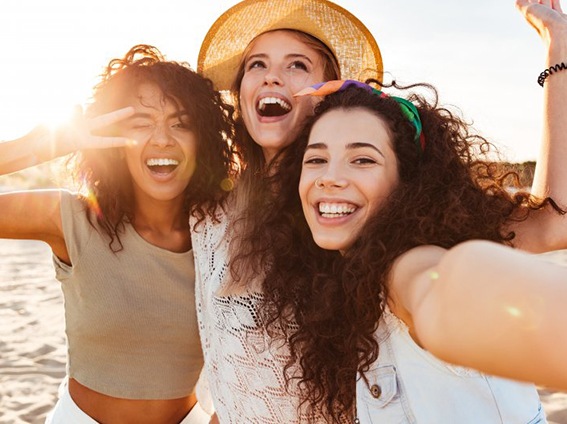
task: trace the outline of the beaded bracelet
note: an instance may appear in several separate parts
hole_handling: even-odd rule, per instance
[[[538,84],[543,87],[545,79],[550,75],[554,73],[554,72],[558,72],[562,70],[566,70],[567,69],[567,65],[563,62],[561,62],[546,69],[540,74],[537,80]]]

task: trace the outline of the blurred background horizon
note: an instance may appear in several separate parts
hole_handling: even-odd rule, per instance
[[[471,2],[407,0],[387,1],[336,0],[337,4],[347,9],[361,20],[374,35],[381,49],[387,81],[394,79],[401,83],[430,82],[439,89],[441,103],[457,107],[474,128],[498,146],[510,162],[535,161],[542,125],[542,90],[535,80],[546,64],[544,44],[515,8],[514,0],[479,0]],[[92,88],[108,61],[121,56],[134,44],[151,44],[159,48],[168,59],[187,62],[195,69],[199,47],[207,31],[221,13],[238,1],[218,0],[197,3],[186,0],[140,1],[136,2],[101,0],[94,2],[21,0],[0,2],[0,36],[3,41],[3,62],[0,68],[0,112],[3,116],[0,140],[17,138],[41,122],[59,122],[69,115],[73,105],[87,103]]]

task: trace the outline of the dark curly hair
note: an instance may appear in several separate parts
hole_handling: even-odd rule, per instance
[[[233,107],[222,100],[220,94],[213,89],[212,82],[193,71],[188,64],[166,60],[158,49],[149,45],[136,45],[129,50],[123,58],[111,60],[94,89],[91,103],[87,109],[87,116],[96,116],[124,107],[124,98],[136,92],[139,86],[145,83],[156,84],[166,98],[187,112],[194,126],[197,142],[196,169],[185,192],[185,205],[188,215],[192,211],[201,221],[207,213],[214,218],[214,210],[223,203],[237,170],[235,153],[229,140],[234,140]],[[132,220],[134,201],[131,176],[119,149],[88,150],[79,153],[74,177],[97,201],[101,212],[96,216],[97,222],[110,237],[110,247],[116,251],[122,248],[119,235],[123,228],[124,222]],[[117,129],[112,127],[105,130],[104,135],[116,135]]]
[[[357,371],[363,375],[378,357],[379,348],[375,336],[388,296],[386,281],[394,260],[401,254],[418,245],[437,245],[447,249],[469,239],[484,239],[512,246],[515,235],[509,225],[526,219],[531,210],[556,205],[549,199],[534,199],[519,186],[518,174],[501,169],[495,159],[497,151],[485,138],[472,133],[469,125],[456,113],[439,105],[436,90],[428,84],[418,84],[397,89],[412,89],[408,99],[416,105],[422,120],[426,146],[423,152],[414,142],[415,128],[404,115],[398,103],[391,98],[383,98],[356,87],[327,96],[317,107],[314,115],[308,122],[298,142],[293,144],[283,153],[277,169],[267,182],[277,193],[263,212],[258,228],[270,229],[256,234],[256,249],[270,264],[263,286],[265,297],[261,310],[271,337],[289,342],[291,358],[286,368],[286,380],[296,379],[303,390],[303,401],[322,411],[333,422],[347,421],[353,414]],[[353,246],[342,256],[337,252],[323,250],[315,244],[302,212],[298,189],[302,158],[312,125],[329,110],[363,108],[374,113],[387,124],[398,163],[399,182],[387,202],[369,221]],[[415,93],[419,88],[432,95],[433,101]],[[296,369],[298,363],[300,368],[298,377]]]

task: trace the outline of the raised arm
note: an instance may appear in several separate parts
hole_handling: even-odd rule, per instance
[[[480,370],[486,373],[535,383],[567,391],[567,368],[564,361],[567,356],[567,307],[567,268],[545,260],[541,257],[487,241],[469,241],[446,251],[432,246],[425,246],[406,253],[394,266],[391,293],[395,303],[393,311],[408,324],[417,343],[444,361]]]
[[[78,111],[71,122],[57,129],[51,129],[45,126],[38,126],[22,137],[15,140],[0,142],[0,175],[12,173],[82,149],[122,147],[132,142],[124,137],[104,137],[94,135],[91,131],[102,128],[124,119],[131,115],[134,111],[130,106],[92,119],[84,119],[82,111]]]
[[[532,194],[540,198],[551,196],[561,208],[567,208],[567,168],[564,161],[567,156],[567,88],[567,69],[552,72],[543,82],[543,91],[544,101],[542,142],[537,160],[532,190]],[[546,61],[542,71],[564,63],[567,67],[567,15],[563,14],[558,0],[516,0],[516,5],[527,21],[540,35],[547,49]],[[529,219],[513,228],[517,232],[516,246],[529,251],[538,252],[567,248],[567,216],[561,216],[550,210],[546,210],[532,214]],[[534,75],[534,85],[537,80]]]
[[[78,114],[70,124],[52,132],[47,127],[38,127],[19,139],[0,143],[0,175],[17,171],[81,149],[122,147],[131,144],[131,140],[121,137],[105,137],[94,135],[92,131],[109,125],[131,116],[134,108],[121,109],[89,120],[84,119],[82,113]],[[69,260],[61,226],[60,208],[61,190],[29,190],[0,194],[0,238],[27,239],[41,240],[49,244],[55,254],[65,262]]]

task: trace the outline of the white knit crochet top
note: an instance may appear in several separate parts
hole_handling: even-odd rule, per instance
[[[209,218],[197,225],[196,231],[192,231],[196,279],[195,287],[200,336],[204,352],[205,372],[216,412],[221,423],[226,424],[258,423],[264,424],[321,422],[320,417],[310,416],[306,408],[299,409],[299,399],[296,386],[286,387],[284,379],[284,368],[290,355],[285,343],[275,342],[270,345],[270,339],[258,316],[257,308],[263,294],[257,292],[243,295],[219,295],[219,288],[231,283],[228,253],[229,239],[227,214],[219,213],[220,223],[215,223]],[[196,221],[193,217],[191,223],[192,228]]]

